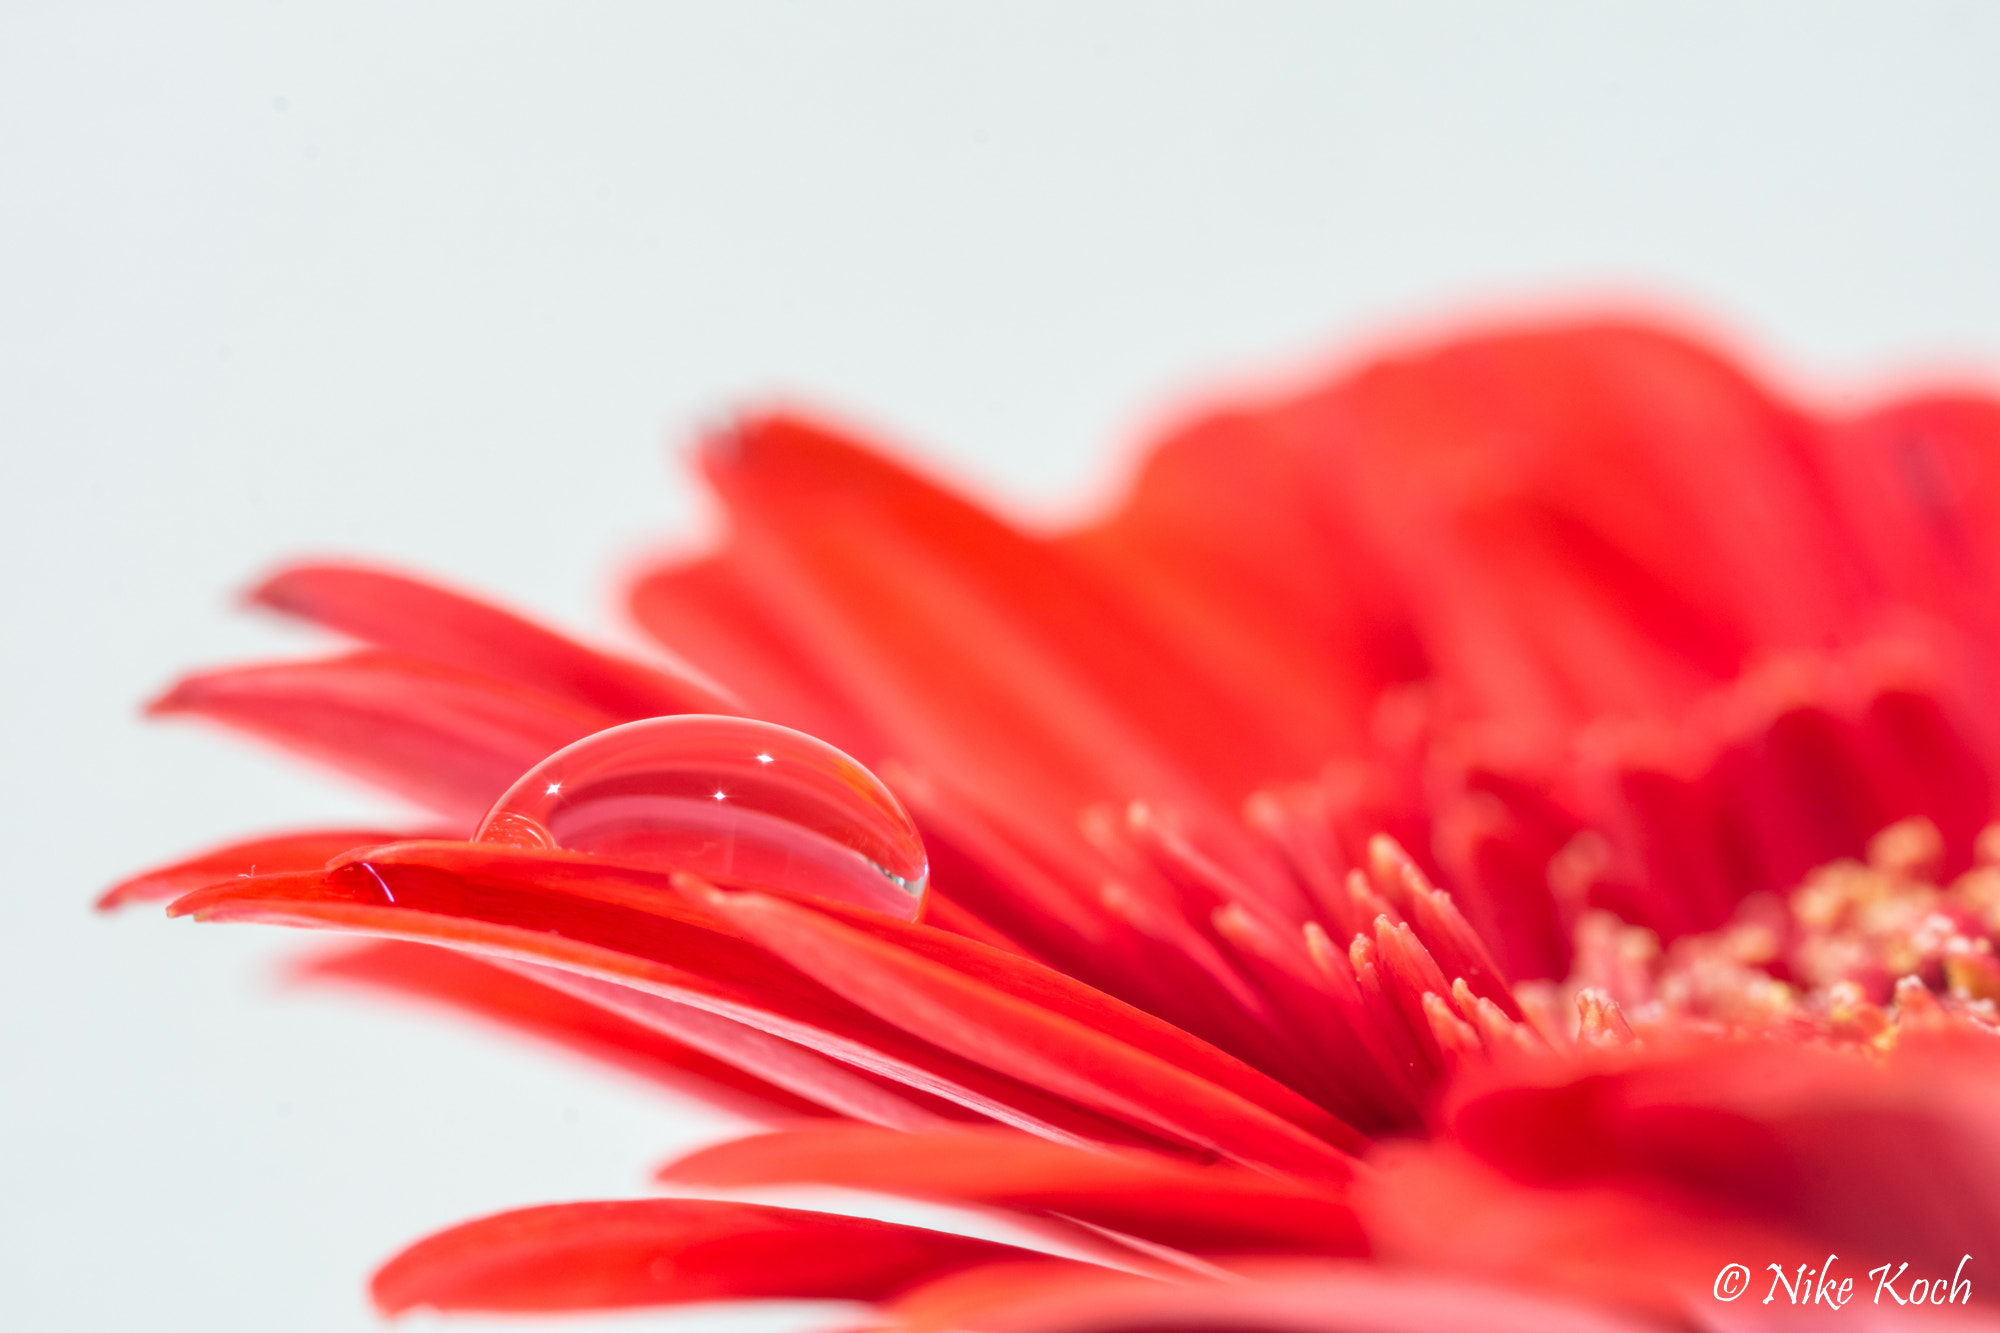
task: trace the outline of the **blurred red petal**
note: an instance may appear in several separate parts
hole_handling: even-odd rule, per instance
[[[1812,1238],[1753,1220],[1728,1209],[1691,1203],[1668,1190],[1635,1190],[1608,1183],[1550,1188],[1523,1186],[1451,1146],[1407,1144],[1390,1148],[1375,1160],[1380,1172],[1358,1185],[1353,1202],[1378,1258],[1437,1280],[1459,1275],[1574,1299],[1681,1327],[1688,1319],[1717,1312],[1713,1286],[1725,1265],[1752,1263],[1761,1275],[1767,1262],[1819,1264],[1826,1252]]]
[[[392,652],[504,680],[622,721],[679,712],[739,712],[742,706],[718,686],[590,649],[514,614],[439,587],[388,572],[351,565],[308,564],[288,568],[266,580],[249,595],[253,601],[316,622]]]
[[[1237,1266],[1244,1280],[1170,1284],[1076,1269],[1018,1265],[977,1270],[912,1292],[894,1307],[899,1326],[920,1333],[957,1329],[981,1333],[1149,1333],[1153,1330],[1213,1330],[1220,1333],[1496,1333],[1660,1333],[1661,1324],[1621,1317],[1577,1304],[1429,1273],[1388,1271],[1359,1264],[1290,1261]]]
[[[1612,1185],[1675,1193],[1700,1205],[1844,1244],[1894,1252],[1915,1264],[1950,1267],[1962,1253],[2000,1249],[2000,1129],[1991,1112],[2000,1101],[2000,1041],[1979,1032],[1904,1032],[1886,1063],[1856,1053],[1776,1040],[1721,1042],[1690,1040],[1679,1050],[1632,1052],[1595,1071],[1550,1070],[1543,1081],[1475,1080],[1443,1112],[1451,1133],[1478,1157],[1525,1184]]]
[[[756,716],[807,732],[853,755],[879,757],[887,750],[873,724],[849,702],[789,629],[758,604],[753,586],[726,552],[708,558],[651,571],[634,585],[628,597],[635,620],[655,638],[721,681],[725,680],[749,702]]]
[[[420,1306],[461,1311],[542,1311],[608,1308],[741,1298],[881,1300],[926,1281],[976,1265],[1025,1257],[1027,1252],[1002,1244],[867,1219],[750,1204],[687,1200],[633,1200],[549,1205],[499,1214],[451,1228],[412,1245],[378,1271],[371,1286],[377,1306],[390,1315]]]
[[[497,680],[417,659],[372,651],[319,660],[240,667],[185,677],[150,707],[157,714],[193,713],[241,730],[394,792],[471,826],[526,769],[556,750],[620,719]]]
[[[876,722],[899,754],[920,764],[980,772],[1017,809],[1060,814],[1088,800],[1129,793],[1191,797],[1201,789],[1236,795],[1270,767],[1261,757],[1273,742],[1209,683],[1163,649],[1118,596],[1096,584],[1066,557],[822,425],[788,415],[744,420],[713,441],[704,455],[707,473],[736,523],[732,550],[755,597],[805,642],[813,662]]]

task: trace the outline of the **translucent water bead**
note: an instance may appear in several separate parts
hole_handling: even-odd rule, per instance
[[[554,754],[526,774],[492,807],[475,834],[475,841],[586,852],[655,869],[684,870],[727,885],[777,887],[838,900],[911,920],[919,914],[928,877],[927,855],[913,821],[878,778],[843,752],[799,731],[742,717],[678,715],[633,722],[593,734]]]

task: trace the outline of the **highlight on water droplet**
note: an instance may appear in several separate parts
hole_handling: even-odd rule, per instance
[[[595,733],[555,753],[518,780],[489,811],[473,837],[478,842],[584,852],[651,869],[687,871],[728,886],[778,888],[833,899],[911,920],[918,917],[928,879],[927,856],[915,824],[882,782],[850,756],[805,733],[761,721],[731,716],[687,714],[641,720]]]

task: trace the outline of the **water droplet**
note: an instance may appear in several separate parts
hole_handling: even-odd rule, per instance
[[[843,752],[799,731],[751,719],[710,715],[677,715],[634,722],[596,733],[559,751],[528,772],[492,807],[475,834],[475,841],[585,852],[653,869],[684,870],[727,885],[783,888],[846,902],[910,920],[918,915],[928,877],[927,855],[913,821],[878,778]]]

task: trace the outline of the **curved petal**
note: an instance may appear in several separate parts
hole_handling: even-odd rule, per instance
[[[483,676],[417,659],[379,652],[361,652],[332,658],[225,669],[186,677],[150,706],[155,714],[193,713],[258,736],[471,824],[528,768],[562,747],[621,719]]]
[[[804,908],[762,894],[711,892],[707,905],[767,948],[882,1019],[947,1050],[1141,1127],[1241,1161],[1318,1178],[1345,1179],[1353,1166],[1348,1154],[1244,1098],[1072,1018],[1060,1015]],[[1348,1143],[1361,1142],[1352,1130],[1333,1122]]]
[[[391,1314],[423,1305],[440,1310],[539,1311],[609,1308],[739,1298],[881,1300],[921,1283],[980,1264],[1021,1259],[1031,1253],[993,1242],[867,1219],[750,1204],[667,1199],[556,1204],[503,1213],[450,1228],[412,1246],[378,1270],[371,1287],[378,1307]]]
[[[265,836],[222,846],[189,858],[152,869],[126,879],[105,892],[95,905],[103,911],[137,902],[166,900],[223,879],[269,873],[316,870],[350,849],[431,835],[429,831],[364,829],[317,829]]]
[[[408,844],[370,852],[324,873],[262,876],[212,885],[174,902],[168,912],[212,921],[246,921],[343,930],[444,945],[577,973],[721,1016],[1028,1131],[1065,1141],[1162,1144],[1163,1140],[889,1026],[724,928],[711,914],[685,900],[665,876],[633,872],[583,856],[520,852],[467,844]],[[649,1021],[644,1005],[620,1011],[635,1021]],[[667,1027],[666,1035],[684,1039],[681,1028]]]
[[[1819,1265],[1829,1251],[1817,1239],[1658,1188],[1610,1182],[1549,1188],[1522,1185],[1448,1143],[1406,1143],[1381,1150],[1370,1161],[1378,1172],[1356,1186],[1353,1203],[1380,1261],[1440,1274],[1453,1274],[1658,1317],[1677,1326],[1692,1308],[1715,1313],[1714,1282],[1728,1263],[1752,1265],[1761,1279],[1767,1262]],[[1859,1284],[1865,1263],[1850,1273]],[[1862,1252],[1842,1250],[1851,1262]]]
[[[970,1128],[912,1134],[850,1124],[828,1124],[735,1140],[695,1152],[663,1167],[658,1179],[676,1184],[731,1187],[772,1184],[820,1184],[948,1202],[976,1203],[1064,1216],[1201,1255],[1295,1251],[1344,1255],[1365,1254],[1368,1246],[1353,1213],[1335,1191],[1318,1190],[1264,1173],[1219,1166],[1195,1166],[1179,1160],[1132,1151],[1084,1150],[999,1130]]]
[[[304,564],[281,570],[249,593],[251,601],[312,621],[390,651],[509,682],[622,721],[680,712],[740,712],[742,705],[719,686],[593,650],[505,610],[405,576],[352,565]]]
[[[1275,1262],[1235,1266],[1243,1280],[1173,1284],[1048,1265],[982,1268],[914,1291],[895,1305],[899,1325],[915,1333],[967,1330],[971,1333],[1150,1333],[1154,1330],[1211,1330],[1222,1333],[1524,1333],[1661,1333],[1662,1326],[1563,1301],[1431,1273],[1388,1270],[1352,1263]]]
[[[434,841],[374,848],[346,860],[399,885],[411,875],[411,890],[398,889],[398,903],[480,919],[526,924],[763,989],[773,1001],[808,990],[822,1002],[843,990],[838,983],[821,988],[744,941],[741,925],[727,923],[697,883],[587,856]],[[1353,1130],[1283,1085],[1196,1037],[1043,965],[950,932],[815,898],[807,913],[907,953],[934,967],[948,969],[984,990],[997,991],[1140,1052],[1333,1143],[1359,1144]],[[699,896],[690,898],[678,885],[696,883]],[[362,882],[363,901],[382,902]]]
[[[908,1131],[929,1129],[951,1119],[975,1118],[966,1109],[827,1058],[803,1046],[722,1015],[599,978],[515,960],[501,966],[517,969],[544,986],[726,1062],[748,1075],[809,1100],[825,1109],[873,1125]]]
[[[299,978],[365,985],[442,1004],[639,1075],[761,1121],[774,1124],[830,1114],[827,1107],[608,1010],[461,951],[393,940],[371,943],[313,957],[294,969]]]
[[[1226,408],[1201,415],[1153,444],[1124,502],[1103,522],[1058,539],[1075,558],[1123,590],[1180,661],[1201,663],[1209,674],[1253,696],[1247,701],[1287,734],[1309,770],[1330,755],[1365,750],[1375,695],[1390,685],[1428,674],[1423,652],[1378,558],[1316,505],[1307,467],[1266,411]],[[1262,781],[1286,776],[1281,765],[1266,763]]]
[[[1820,451],[1851,533],[1870,558],[1880,582],[1895,598],[1938,615],[1946,624],[1970,628],[1981,642],[1979,668],[1987,682],[1993,680],[1995,646],[2000,643],[2000,613],[1992,594],[2000,582],[2000,414],[2000,403],[1991,397],[1962,392],[1924,394],[1896,401],[1834,425],[1825,437]]]
[[[1514,1179],[1541,1186],[1623,1185],[1675,1191],[1708,1207],[1948,1270],[1962,1253],[2000,1250],[2000,1135],[1990,1109],[2000,1102],[2000,1044],[1985,1033],[1904,1031],[1886,1063],[1863,1054],[1784,1041],[1684,1041],[1674,1048],[1630,1053],[1580,1070],[1551,1067],[1539,1081],[1497,1075],[1467,1082],[1443,1109],[1444,1122],[1465,1148]]]
[[[627,597],[633,616],[651,636],[720,680],[725,680],[752,705],[755,715],[812,734],[855,756],[878,757],[888,752],[877,730],[855,709],[792,633],[759,606],[753,588],[726,550],[712,557],[651,570],[632,587]]]
[[[1816,426],[1705,348],[1650,327],[1604,322],[1480,334],[1383,361],[1282,406],[1273,414],[1312,474],[1313,493],[1332,521],[1350,525],[1388,565],[1430,658],[1449,689],[1482,713],[1528,729],[1569,726],[1598,714],[1672,708],[1738,671],[1755,649],[1816,646],[1837,638],[1865,606],[1866,582],[1816,465]]]
[[[1086,801],[1135,794],[1194,802],[1205,791],[1235,796],[1270,769],[1261,754],[1282,743],[1166,651],[1124,602],[1061,552],[1013,531],[991,516],[823,425],[775,413],[741,421],[709,443],[705,471],[735,521],[731,555],[762,609],[806,645],[811,661],[879,726],[898,754],[926,767],[975,772],[1006,792],[1006,807],[1063,817]]]

